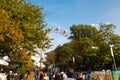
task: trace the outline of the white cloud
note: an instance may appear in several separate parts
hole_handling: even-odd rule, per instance
[[[91,24],[91,26],[95,26],[96,27],[100,25],[98,24]]]

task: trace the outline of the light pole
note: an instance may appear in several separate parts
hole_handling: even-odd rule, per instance
[[[115,59],[113,51],[113,46],[115,45],[109,45],[110,47],[111,54],[113,61],[115,71],[116,70],[117,70]]]
[[[75,62],[75,57],[74,56],[72,57],[73,61],[74,70],[76,71]]]

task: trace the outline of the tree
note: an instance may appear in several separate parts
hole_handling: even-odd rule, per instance
[[[52,66],[52,68],[55,62],[55,51],[53,51],[55,50],[51,51],[47,53],[46,52],[47,55],[47,57],[46,60],[47,58],[46,62],[49,63],[49,66]]]
[[[69,64],[69,66],[73,66],[73,65],[68,63],[73,63],[72,62],[72,59],[74,54],[72,53],[73,51],[73,49],[72,49],[70,44],[64,44],[64,46],[58,46],[55,50],[55,62],[56,66],[59,66],[64,67],[68,65]]]
[[[120,67],[119,61],[120,63],[119,57],[120,59],[120,49],[119,44],[120,46],[120,40],[119,42],[120,36],[119,35],[114,33],[114,29],[117,27],[113,24],[100,24],[100,31],[99,31],[102,36],[105,43],[106,47],[109,47],[103,51],[105,52],[106,50],[107,55],[108,53],[110,57],[112,55],[110,53],[110,49],[109,45],[114,45],[113,49],[116,61],[118,67],[119,65]],[[110,61],[112,64],[112,57],[109,58],[111,59]],[[101,51],[102,51],[102,50],[101,49]]]
[[[75,57],[75,61],[76,65],[74,66],[84,68],[85,70],[88,68],[85,68],[86,64],[87,66],[89,62],[88,57],[94,56],[95,55],[96,57],[96,53],[94,51],[93,55],[89,53],[93,50],[91,50],[92,48],[92,46],[96,46],[97,42],[98,42],[96,38],[98,37],[98,32],[96,28],[89,25],[85,25],[81,24],[82,25],[74,25],[70,28],[71,30],[72,37],[71,35],[70,39],[72,39],[70,43],[64,44],[63,46],[59,47],[55,50],[56,54],[56,63],[59,63],[61,65],[72,66],[74,65],[70,63],[74,63],[73,62],[72,58]],[[94,59],[96,58],[94,57],[93,57]]]
[[[88,37],[92,39],[92,37],[93,39],[95,34],[96,36],[98,32],[95,27],[94,27],[90,25],[81,24],[77,25],[74,25],[71,27],[70,28],[72,36],[69,38],[75,40],[79,40],[79,38],[81,38]]]
[[[113,24],[102,24],[101,22],[100,27],[99,33],[100,31],[100,33],[103,37],[105,43],[110,44],[110,40],[111,36],[113,33],[114,31],[112,30],[116,28],[117,27]]]
[[[42,12],[42,10],[43,8],[39,6],[32,5],[31,3],[26,3],[26,1],[24,0],[3,0],[5,1],[0,1],[0,8],[5,11],[6,11],[7,14],[12,22],[16,22],[15,25],[19,26],[17,27],[19,31],[19,37],[21,33],[21,35],[23,38],[18,37],[20,38],[17,39],[21,38],[20,39],[19,42],[21,44],[19,44],[14,43],[13,47],[14,46],[11,50],[12,53],[13,51],[14,53],[15,49],[19,48],[23,48],[27,52],[29,51],[30,52],[34,51],[34,45],[36,45],[40,48],[44,49],[49,47],[49,43],[50,41],[47,35],[47,31],[46,33],[45,28],[46,24],[44,24],[44,16]],[[2,44],[1,47],[3,47]],[[4,51],[6,51],[5,49]]]
[[[33,53],[34,55],[34,45],[37,45],[39,48],[44,49],[49,47],[50,46],[49,44],[50,40],[47,35],[47,31],[45,29],[46,25],[44,20],[44,16],[42,12],[43,8],[44,7],[34,5],[30,3],[26,2],[26,0],[0,0],[0,29],[1,27],[0,32],[0,51],[1,57],[5,55],[7,55],[9,56],[11,60],[16,61],[23,61],[25,60],[31,63],[32,60],[29,60],[31,59],[30,57]],[[26,58],[21,58],[25,55],[27,55]],[[30,68],[33,65],[29,65]],[[28,58],[28,55],[30,59],[25,59]],[[17,58],[18,56],[20,57],[18,58]],[[20,56],[18,55],[22,55]]]
[[[1,56],[7,55],[4,53],[8,53],[14,48],[16,48],[14,46],[15,44],[18,45],[20,44],[21,40],[23,40],[23,36],[21,30],[20,30],[17,22],[12,21],[5,10],[0,10],[0,52]]]
[[[110,26],[113,26],[112,24],[110,25],[109,26],[109,30],[105,25],[100,25],[100,30],[97,30],[94,26],[81,24],[79,25],[74,25],[70,28],[72,36],[70,36],[71,41],[68,43],[64,44],[64,45],[57,48],[56,48],[55,52],[56,54],[55,58],[56,56],[56,63],[59,63],[59,66],[64,65],[69,66],[67,65],[72,66],[72,57],[75,57],[75,63],[76,63],[75,65],[77,69],[84,70],[100,70],[104,68],[111,69],[111,67],[112,59],[110,53],[110,49],[108,45],[107,43],[106,45],[106,40],[105,36],[107,35],[104,35],[108,33],[110,37],[107,40],[109,39],[109,43],[114,43],[118,45],[119,44],[118,40],[119,42],[119,36],[114,34],[113,32],[112,34],[113,28],[111,27]],[[118,38],[116,41],[115,38],[116,37]],[[104,31],[108,30],[107,31],[107,32]],[[114,36],[114,37],[112,36],[113,34]],[[108,29],[105,29],[106,28]]]

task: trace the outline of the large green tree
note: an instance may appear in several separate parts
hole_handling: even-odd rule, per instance
[[[44,16],[42,12],[43,7],[36,6],[30,3],[28,3],[24,0],[3,0],[5,1],[0,1],[0,9],[4,10],[7,14],[12,22],[16,22],[18,24],[14,24],[18,26],[14,28],[18,28],[19,32],[20,32],[22,33],[18,34],[20,36],[21,35],[24,37],[20,39],[22,40],[19,40],[20,44],[13,43],[14,47],[15,48],[21,48],[26,50],[26,51],[30,50],[28,51],[33,51],[34,49],[34,45],[36,45],[40,48],[45,49],[43,48],[48,48],[49,46],[49,40],[47,36],[47,32],[45,30],[46,23],[45,25],[44,20]],[[2,27],[6,28],[7,30],[7,27],[1,26]],[[15,36],[9,35],[13,37]],[[3,47],[3,45],[0,46]]]
[[[73,67],[73,56],[75,59],[75,66],[78,67],[84,68],[86,71],[87,67],[86,69],[85,67],[90,64],[91,61],[91,65],[95,65],[94,61],[96,61],[97,60],[96,53],[98,50],[93,51],[92,48],[93,46],[97,46],[97,44],[99,41],[100,39],[101,41],[101,37],[98,36],[101,36],[97,33],[99,33],[97,29],[94,27],[90,25],[79,24],[81,25],[74,25],[70,28],[72,36],[70,36],[71,42],[67,44],[63,45],[63,46],[56,49],[56,61],[59,61],[55,63],[59,63],[59,65],[62,61],[67,61],[63,63],[66,64],[70,66],[71,63],[72,63],[71,67],[72,65]],[[92,56],[92,60],[91,58]],[[59,62],[60,60],[61,62]],[[61,56],[62,55],[64,56]]]
[[[120,38],[120,35],[114,33],[114,29],[117,27],[113,24],[100,24],[100,30],[99,31],[104,41],[104,45],[106,45],[106,49],[103,49],[101,44],[101,51],[103,51],[103,53],[109,55],[108,54],[112,53],[110,51],[110,45],[113,45],[113,51],[117,66],[119,67],[120,66],[119,61],[120,63],[120,49],[119,44],[120,46],[120,40],[119,42]],[[112,60],[112,56],[111,55],[108,56],[111,56],[110,60],[111,58]]]
[[[9,56],[11,60],[18,61],[25,61],[29,63],[33,62],[32,61],[30,58],[31,54],[33,54],[35,46],[33,45],[37,45],[40,48],[44,50],[44,49],[49,47],[49,44],[50,40],[47,35],[47,31],[45,29],[46,25],[44,19],[44,15],[42,11],[43,9],[43,7],[34,5],[30,3],[25,0],[0,0],[0,54],[2,58],[4,55],[8,55]],[[29,67],[33,65],[28,64],[29,66]],[[26,55],[26,57],[23,56]]]
[[[1,57],[6,55],[6,53],[8,53],[14,48],[16,48],[14,46],[15,44],[18,45],[20,44],[21,40],[23,40],[23,37],[22,32],[19,28],[19,24],[16,22],[11,20],[9,16],[5,10],[0,10],[0,53]]]
[[[119,40],[120,36],[115,34],[114,33],[113,31],[115,27],[113,24],[100,24],[100,28],[98,31],[94,26],[83,24],[79,24],[81,25],[74,25],[70,28],[72,36],[70,36],[71,41],[69,43],[65,44],[62,46],[57,47],[55,50],[56,55],[54,56],[56,57],[55,61],[57,61],[54,63],[59,64],[56,66],[73,66],[73,62],[72,59],[74,56],[75,60],[75,65],[77,69],[80,68],[82,70],[100,70],[104,68],[112,69],[112,58],[110,53],[110,49],[109,45],[110,43],[116,45],[114,48],[115,51],[118,51],[116,55],[119,55],[119,50],[118,44],[119,46]],[[118,57],[120,56],[115,57],[118,58],[117,60],[119,63],[119,59]]]

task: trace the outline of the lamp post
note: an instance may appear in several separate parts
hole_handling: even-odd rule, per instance
[[[75,61],[75,57],[74,56],[72,57],[74,69],[76,72]]]
[[[113,51],[113,46],[115,45],[109,45],[110,47],[111,54],[113,61],[115,71],[116,70],[117,70],[115,59]]]

